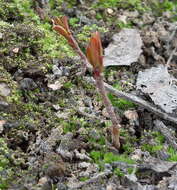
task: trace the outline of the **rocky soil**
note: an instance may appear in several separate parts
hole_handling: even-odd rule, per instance
[[[72,1],[54,0],[48,1],[35,0],[31,1],[25,0],[0,0],[0,190],[98,190],[177,190],[177,102],[176,98],[177,90],[176,84],[177,70],[177,1],[138,1],[110,0],[104,1],[84,0]],[[68,15],[70,27],[84,52],[91,33],[98,30],[101,35],[105,56],[112,56],[109,51],[114,45],[117,56],[113,55],[117,63],[112,66],[110,58],[105,62],[104,81],[120,92],[126,92],[125,96],[117,95],[108,89],[108,95],[117,113],[121,118],[121,146],[119,151],[112,146],[109,127],[111,123],[100,96],[91,80],[92,74],[89,70],[84,76],[79,76],[82,62],[68,45],[63,37],[57,35],[52,29],[51,17]],[[139,48],[131,43],[137,43],[137,38],[125,36],[126,32],[134,30],[140,39]],[[118,42],[115,41],[114,35],[120,35],[124,31]],[[126,43],[130,38],[130,49]],[[139,97],[142,103],[134,100]]]

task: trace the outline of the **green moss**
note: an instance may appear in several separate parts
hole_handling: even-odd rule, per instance
[[[56,34],[55,32],[51,30],[51,25],[47,23],[43,24],[42,23],[39,27],[44,33],[45,37],[38,40],[38,44],[39,42],[42,46],[43,55],[50,55],[52,57],[60,57],[62,58],[67,56],[71,57],[75,55],[75,53],[68,44],[66,40],[60,35]]]
[[[88,141],[92,143],[95,143],[103,146],[103,144],[104,146],[106,142],[105,141],[105,137],[104,136],[100,134],[100,138],[96,139],[91,137],[88,137]],[[90,130],[90,129],[89,128],[89,130]]]
[[[165,141],[165,139],[163,135],[159,132],[155,131],[151,132],[149,132],[149,136],[150,134],[154,140],[154,143],[156,143],[152,145],[150,144],[144,144],[142,145],[142,149],[143,151],[147,151],[152,154],[153,154],[153,155],[157,153],[157,151],[159,151],[163,149],[164,145],[163,145]],[[147,138],[149,137],[144,137]]]
[[[142,149],[143,151],[147,151],[152,154],[154,154],[158,151],[163,149],[163,145],[156,145],[144,144],[143,146],[142,144]]]
[[[23,17],[23,24],[11,25],[3,21],[8,21],[8,19],[4,19],[0,23],[1,28],[0,31],[2,34],[0,53],[1,53],[2,57],[0,64],[4,65],[5,68],[9,70],[17,68],[26,68],[34,63],[39,63],[43,65],[39,67],[45,71],[50,67],[51,61],[48,59],[55,57],[59,57],[74,56],[75,54],[71,48],[70,48],[65,39],[60,36],[57,36],[52,30],[52,26],[46,20],[46,23],[42,23],[39,18],[34,11],[32,7],[32,2],[27,0],[14,0],[10,2],[20,13]],[[18,53],[14,53],[13,50],[15,48],[19,48]],[[39,62],[38,57],[41,57]]]
[[[123,149],[126,154],[129,154],[132,153],[136,149],[133,147],[133,142],[132,139],[131,139],[131,142],[126,140],[126,142],[122,146]],[[130,137],[131,138],[131,137]],[[135,141],[134,142],[135,142]]]
[[[137,10],[137,11],[141,13],[143,12],[147,12],[147,11],[151,12],[156,16],[160,16],[164,13],[162,12],[168,11],[175,15],[177,8],[177,2],[176,0],[172,1],[168,0],[159,1],[153,0],[146,1],[136,0],[99,0],[92,4],[92,6],[94,9],[99,8],[114,8],[116,7],[120,9],[127,9],[133,11]],[[106,20],[110,19],[103,14],[105,14],[104,12],[100,15],[98,15],[98,19],[103,18],[105,18]],[[124,27],[124,24],[120,23],[120,28]],[[125,27],[127,27],[126,25]]]
[[[23,15],[24,18],[26,22],[33,22],[38,24],[40,23],[40,19],[38,15],[36,14],[35,13],[33,7],[32,9],[33,3],[32,1],[24,0],[13,0],[14,4],[18,9],[18,11],[19,11],[21,15]]]
[[[79,18],[73,17],[74,18],[70,18],[69,21],[70,26],[72,26],[74,28],[79,26]]]
[[[121,21],[117,21],[115,24],[117,27],[121,29],[126,28],[132,28],[132,23],[131,22],[125,23]]]
[[[142,1],[140,0],[100,0],[95,3],[93,5],[94,8],[113,8],[117,7],[122,8],[133,10],[136,10],[143,11],[147,10],[145,6],[144,8]]]
[[[94,8],[101,7],[105,8],[116,7],[120,1],[121,0],[100,0],[98,1],[94,4],[93,5]]]
[[[88,180],[90,178],[88,177],[80,177],[79,180],[83,182]]]
[[[19,12],[18,8],[14,2],[15,1],[9,1],[9,2],[5,0],[0,0],[0,20],[6,21],[9,22],[16,21],[20,22],[18,21],[23,21],[23,15],[21,15],[20,10]]]
[[[126,110],[131,108],[135,108],[136,105],[133,103],[122,98],[118,98],[113,95],[114,94],[109,93],[108,96],[113,106],[123,110]]]
[[[91,25],[87,25],[83,26],[81,33],[77,34],[77,38],[79,42],[88,42],[89,37],[90,39],[90,35],[92,32],[99,31],[101,33],[107,32],[109,30],[104,27],[99,27],[98,25],[94,24]]]
[[[103,158],[104,153],[100,151],[91,151],[90,154],[90,156],[94,161],[96,163],[100,162]]]
[[[10,150],[8,148],[6,143],[3,138],[0,138],[0,189],[3,190],[8,188],[8,185],[10,181],[11,181],[14,174],[13,168],[11,166],[9,157],[10,153]]]
[[[156,16],[160,16],[161,15],[166,11],[168,11],[175,15],[176,10],[175,12],[176,9],[177,11],[177,2],[176,0],[172,1],[168,0],[159,1],[153,0],[151,0],[147,2],[147,6],[149,6],[152,11],[153,11]]]
[[[121,162],[125,162],[129,164],[133,164],[136,162],[128,157],[129,156],[123,155],[116,155],[111,152],[104,154],[104,156],[103,160],[105,163],[109,163],[117,161]]]
[[[159,144],[163,144],[165,142],[165,138],[160,132],[156,131],[154,132],[152,132],[153,137],[154,137],[156,142]]]
[[[171,156],[168,158],[168,161],[172,161],[177,162],[177,152],[174,148],[170,147],[167,149],[167,153]]]
[[[125,142],[122,144],[122,148],[124,152],[124,154],[128,155],[129,154],[133,152],[134,151],[134,147],[136,143],[138,140],[135,136],[130,135],[128,131],[122,128],[121,128],[120,132],[120,136],[121,136],[123,137]]]
[[[70,89],[74,86],[73,85],[71,81],[66,82],[63,86],[65,88]]]
[[[120,168],[115,168],[114,170],[114,174],[118,176],[119,177],[123,177],[125,175],[121,170]]]
[[[74,111],[75,113],[74,109],[73,111],[71,110],[70,114],[71,112],[71,114],[68,119],[62,119],[60,122],[63,127],[63,131],[64,133],[71,132],[75,132],[80,128],[84,127],[85,128],[89,126],[89,124],[84,118],[80,118],[74,115]]]
[[[125,154],[119,155],[113,154],[112,152],[96,151],[91,151],[90,154],[91,158],[95,161],[94,162],[98,163],[100,162],[107,163],[111,163],[117,161],[121,162],[125,162],[129,164],[134,164],[135,162],[135,161],[131,159],[126,155]]]

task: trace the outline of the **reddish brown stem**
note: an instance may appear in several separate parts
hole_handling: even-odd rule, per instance
[[[112,136],[112,142],[115,147],[118,148],[120,147],[120,140],[119,142],[120,134],[120,127],[121,127],[119,122],[117,121],[120,121],[120,118],[115,114],[114,109],[107,95],[107,93],[105,89],[103,80],[101,75],[100,74],[99,70],[98,73],[95,75],[94,73],[95,82],[96,80],[96,85],[98,89],[100,94],[101,94],[103,102],[109,115],[113,125],[112,128],[112,132],[111,130]],[[84,53],[81,50],[77,42],[72,35],[71,33],[70,36],[69,41],[68,41],[71,46],[76,52],[80,57],[84,64],[84,68],[83,69],[82,74],[84,74],[89,64],[88,60]]]
[[[114,109],[107,95],[107,92],[106,92],[102,76],[100,75],[96,75],[98,76],[95,76],[96,87],[98,88],[100,95],[101,93],[102,99],[103,101],[107,111],[109,115],[113,125],[112,128],[112,142],[115,147],[118,148],[120,147],[119,136],[120,138],[120,130],[119,132],[120,127],[121,127],[119,122],[120,120],[120,118],[115,114]]]
[[[72,33],[70,36],[71,44],[70,44],[72,47],[80,57],[83,62],[84,65],[82,73],[83,75],[86,71],[87,67],[89,64],[87,57],[85,55],[81,50],[77,42],[72,35]]]

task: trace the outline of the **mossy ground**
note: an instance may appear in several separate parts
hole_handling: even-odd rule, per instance
[[[121,131],[121,135],[126,140],[122,147],[123,155],[116,155],[109,151],[106,143],[109,138],[102,132],[107,126],[102,124],[99,120],[90,121],[89,119],[78,114],[76,110],[72,109],[68,100],[71,96],[70,92],[74,89],[84,89],[86,93],[94,97],[94,102],[98,107],[102,107],[101,103],[97,103],[100,99],[92,85],[85,83],[78,77],[71,76],[60,91],[53,91],[48,89],[45,82],[45,75],[51,72],[52,65],[55,59],[71,59],[76,55],[66,42],[66,40],[52,31],[50,16],[56,16],[65,14],[62,10],[63,0],[49,0],[49,15],[42,21],[35,11],[33,2],[26,0],[0,0],[0,82],[5,82],[11,90],[11,94],[7,97],[0,96],[0,100],[8,102],[11,108],[7,111],[5,110],[0,112],[0,119],[6,120],[11,124],[18,123],[10,126],[0,139],[0,190],[7,189],[10,184],[26,175],[24,174],[28,169],[25,163],[28,159],[27,148],[29,142],[25,138],[25,134],[30,134],[31,142],[35,141],[32,136],[35,136],[36,131],[40,132],[44,137],[50,134],[51,129],[63,125],[63,135],[70,131],[76,133],[81,128],[85,128],[87,132],[93,128],[98,130],[99,139],[87,138],[87,142],[91,144],[90,150],[88,150],[93,162],[97,163],[101,170],[105,163],[110,163],[114,161],[119,161],[131,164],[135,162],[128,156],[133,152],[135,147],[140,139],[131,136],[127,129]],[[131,1],[114,0],[100,1],[92,5],[88,3],[89,8],[96,11],[95,17],[99,24],[88,23],[90,24],[82,24],[80,19],[75,15],[70,17],[70,24],[72,29],[77,31],[75,35],[83,48],[85,46],[92,31],[99,30],[103,35],[109,33],[116,26],[116,31],[125,27],[133,27],[131,22],[126,24],[119,22],[115,22],[115,16],[108,16],[103,9],[112,8],[117,6],[121,9],[136,10],[140,12],[156,9],[160,10],[157,14],[162,14],[162,10],[173,11],[175,3],[167,0],[162,3],[157,3],[154,1],[149,5],[144,6],[140,0]],[[138,145],[142,150],[150,152],[153,156],[158,151],[163,149],[164,138],[158,133],[150,134],[151,137],[155,138],[156,146]],[[115,107],[123,111],[129,109],[134,109],[135,105],[125,100],[115,98],[110,93],[109,97]],[[24,90],[20,88],[19,81],[25,77],[31,77],[37,82],[38,86],[35,90]],[[54,109],[51,105],[59,105],[62,109],[69,108],[71,113],[70,117],[66,119],[59,119],[54,113]],[[168,160],[173,161],[177,161],[177,153],[172,147],[168,147],[167,152],[170,155]],[[66,1],[67,5],[67,9],[72,8],[77,5],[78,1]],[[105,70],[105,78],[114,75],[114,72],[110,68]],[[128,90],[121,84],[115,83],[114,86],[119,89]],[[125,175],[118,169],[113,172],[118,176]],[[13,77],[17,71],[23,75],[18,74],[17,78]],[[87,178],[80,178],[81,182],[87,180]],[[106,21],[104,25],[100,24],[101,20]],[[79,100],[79,95],[75,98]]]

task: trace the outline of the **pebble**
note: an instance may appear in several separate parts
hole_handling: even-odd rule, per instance
[[[25,78],[20,81],[20,86],[22,90],[33,90],[37,88],[37,84],[35,83],[33,79],[29,78]]]
[[[158,151],[157,150],[157,155],[159,159],[163,160],[167,160],[170,156],[168,153],[162,150]]]
[[[89,133],[90,138],[92,138],[96,140],[100,139],[100,134],[94,129],[92,129]]]
[[[82,162],[78,164],[78,167],[81,168],[86,168],[90,167],[91,163],[86,162]]]
[[[4,101],[0,101],[0,111],[4,111],[4,113],[7,109],[8,111],[9,105],[8,103]]]
[[[131,159],[136,160],[141,160],[142,158],[143,151],[142,153],[141,149],[136,149],[133,153],[131,157]]]
[[[3,82],[1,83],[0,84],[0,95],[5,97],[10,95],[11,91],[7,84]]]
[[[106,190],[113,190],[113,189],[112,185],[107,185]]]
[[[60,69],[55,65],[53,65],[52,70],[53,74],[57,77],[63,76],[62,75],[62,70]]]
[[[114,10],[110,8],[108,8],[107,11],[108,14],[111,15],[114,13]]]
[[[4,124],[7,122],[4,120],[0,120],[0,135],[2,133],[4,129]]]
[[[61,183],[58,183],[57,185],[57,189],[60,190],[68,190],[68,188],[65,184]]]
[[[125,15],[120,15],[118,18],[118,20],[124,23],[125,24],[127,24],[127,16]]]
[[[47,181],[47,177],[43,177],[39,179],[38,185],[42,185],[45,184],[48,180]]]
[[[67,77],[66,76],[62,76],[64,77],[61,77],[53,83],[52,84],[48,84],[48,87],[55,91],[55,90],[59,90],[67,81]]]
[[[112,166],[109,164],[107,163],[103,166],[105,166],[105,170],[108,171],[110,171],[111,173],[112,169]]]
[[[0,33],[0,39],[4,38],[3,37],[3,33]]]

